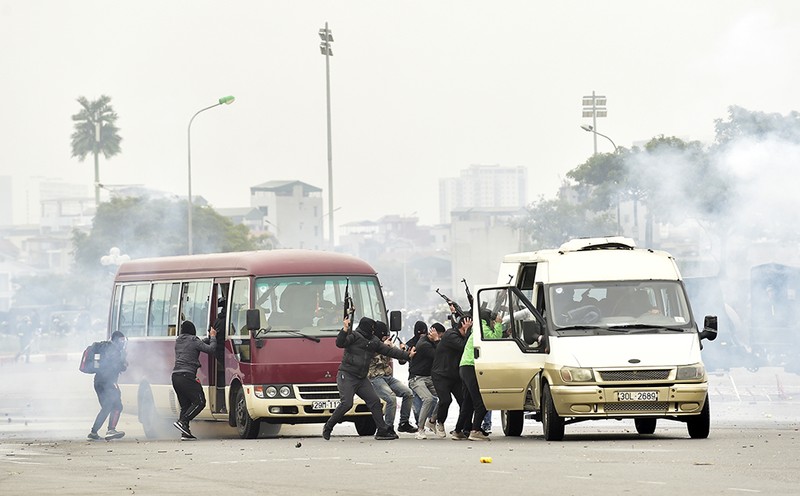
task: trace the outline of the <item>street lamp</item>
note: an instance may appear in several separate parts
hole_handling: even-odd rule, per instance
[[[612,139],[605,135],[596,131],[593,126],[589,125],[581,125],[580,127],[587,132],[591,132],[595,134],[603,137],[609,140],[614,148],[614,151],[617,152],[618,148],[615,144]],[[595,138],[595,149],[594,154],[597,155],[596,140],[596,136]]]
[[[599,117],[607,117],[607,111],[606,104],[607,100],[605,96],[599,96],[593,91],[591,96],[585,96],[582,98],[583,110],[582,115],[584,118],[591,117],[593,120],[591,128],[596,129],[597,124],[596,119]],[[594,154],[597,155],[597,140],[595,134],[594,139]]]
[[[329,59],[333,54],[331,46],[333,41],[332,31],[329,29],[327,21],[324,27],[319,30],[319,35],[321,39],[320,48],[321,54],[325,56],[326,66],[326,91],[327,113],[327,151],[328,173],[328,209],[330,214],[329,221],[329,228],[330,248],[334,248],[333,186],[332,171],[332,150],[331,127],[331,108],[330,85],[330,66]]]
[[[235,100],[234,96],[220,97],[217,103],[201,109],[194,114],[189,121],[187,134],[188,154],[188,207],[187,214],[188,236],[188,254],[192,255],[193,251],[192,236],[192,208],[193,204],[192,199],[192,192],[191,153],[191,129],[192,123],[196,116],[205,111],[224,104],[229,105]]]

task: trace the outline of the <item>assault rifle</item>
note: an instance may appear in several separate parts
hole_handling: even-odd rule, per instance
[[[346,286],[343,301],[344,313],[342,317],[346,319],[349,318],[351,327],[354,325],[353,320],[355,309],[352,297],[350,296],[349,289],[349,278],[346,278]]]
[[[453,314],[458,317],[463,317],[467,316],[466,314],[456,302],[440,292],[437,287],[436,292],[440,297],[446,301],[448,305],[452,305],[454,309]]]
[[[461,282],[464,283],[466,295],[471,308],[474,306],[474,300],[467,282],[465,278],[462,278]]]

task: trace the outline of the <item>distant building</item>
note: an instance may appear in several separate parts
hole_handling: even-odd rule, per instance
[[[462,170],[458,178],[442,178],[439,182],[440,222],[444,224],[450,222],[450,212],[455,209],[474,208],[523,208],[527,203],[527,169],[521,166],[511,167],[503,167],[499,165],[473,165],[466,169]]]
[[[321,189],[303,182],[294,180],[269,181],[250,188],[251,195],[251,206],[259,209],[265,216],[265,230],[275,236],[281,248],[323,249],[325,245],[323,237],[323,218]]]

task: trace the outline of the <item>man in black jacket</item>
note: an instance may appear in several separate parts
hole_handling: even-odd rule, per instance
[[[419,411],[418,424],[418,429],[415,435],[416,439],[426,439],[425,429],[426,423],[436,433],[437,414],[436,407],[438,402],[437,393],[433,385],[431,374],[436,348],[445,329],[441,324],[435,323],[428,329],[426,334],[420,335],[416,343],[416,354],[409,367],[409,386],[416,396],[420,398],[421,404]]]
[[[105,342],[100,363],[100,369],[95,373],[94,386],[101,408],[88,435],[88,440],[97,440],[101,438],[98,432],[103,423],[108,419],[108,427],[105,440],[119,439],[125,435],[125,431],[117,431],[116,427],[123,407],[121,400],[121,393],[117,383],[120,372],[127,370],[127,365],[125,350],[126,339],[123,333],[119,331],[114,331],[109,342]]]
[[[336,341],[337,347],[344,348],[343,356],[337,375],[337,385],[340,396],[340,403],[324,425],[322,435],[325,440],[329,440],[334,426],[342,420],[347,412],[352,408],[354,395],[358,394],[364,401],[371,412],[377,428],[375,440],[387,440],[396,439],[397,435],[392,435],[383,417],[382,404],[367,376],[371,360],[375,354],[380,354],[401,360],[410,360],[415,354],[414,350],[407,352],[388,346],[374,336],[375,328],[375,321],[363,316],[354,332],[350,330],[351,323],[347,317],[344,321],[344,326],[337,336]]]
[[[179,419],[172,424],[182,433],[181,440],[195,440],[196,438],[190,431],[189,422],[194,418],[205,408],[206,400],[203,389],[196,376],[201,364],[199,358],[200,353],[214,354],[216,347],[216,331],[213,327],[209,329],[209,337],[203,340],[196,336],[196,329],[192,321],[184,321],[181,325],[181,332],[175,343],[175,363],[172,373],[172,382],[180,407]]]
[[[456,319],[458,327],[449,329],[445,332],[436,348],[431,373],[434,389],[436,390],[439,401],[437,413],[436,436],[443,438],[447,435],[444,426],[453,397],[460,407],[463,399],[463,385],[459,373],[459,365],[466,342],[466,332],[468,327],[464,321],[468,319]]]

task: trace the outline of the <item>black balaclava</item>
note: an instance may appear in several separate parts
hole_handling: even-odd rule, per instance
[[[428,328],[424,321],[416,321],[415,325],[414,326],[414,334],[415,336],[419,336],[427,334],[428,330]]]
[[[375,329],[374,334],[377,338],[381,339],[385,336],[389,336],[388,326],[382,321],[375,321]]]
[[[194,324],[190,321],[184,321],[181,325],[181,334],[187,334],[196,335],[196,329]]]
[[[372,337],[375,332],[375,326],[376,324],[374,320],[367,317],[362,317],[359,322],[357,329],[359,331],[367,337]]]

